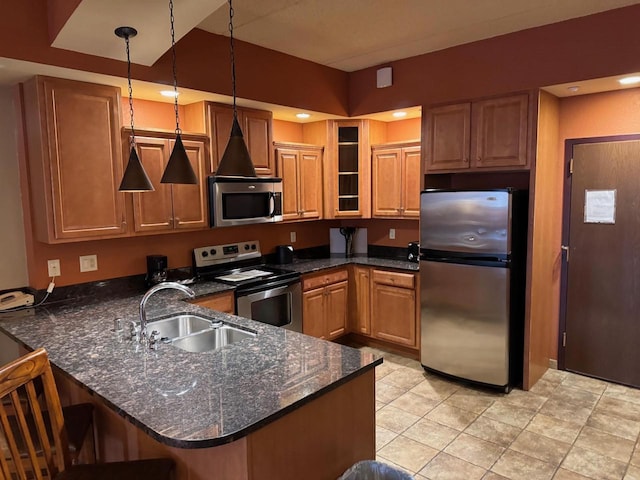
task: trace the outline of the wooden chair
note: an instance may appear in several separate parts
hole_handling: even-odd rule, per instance
[[[0,480],[23,480],[40,479],[73,480],[87,479],[98,480],[115,479],[119,480],[136,479],[166,480],[171,478],[174,465],[171,459],[157,459],[86,465],[72,465],[67,430],[51,367],[45,350],[41,348],[18,359],[0,368],[0,443]],[[40,397],[35,386],[39,380],[43,385]]]

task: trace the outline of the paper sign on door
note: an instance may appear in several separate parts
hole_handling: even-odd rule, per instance
[[[585,190],[584,223],[615,224],[616,194],[616,189],[611,190]]]

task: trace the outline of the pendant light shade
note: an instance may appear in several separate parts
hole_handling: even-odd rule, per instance
[[[131,79],[131,66],[129,46],[129,38],[137,35],[137,30],[131,27],[122,26],[118,28],[114,31],[115,35],[125,40],[127,60],[127,71],[130,115],[131,127],[130,146],[131,148],[128,163],[118,190],[126,192],[137,192],[154,191],[154,188],[142,165],[135,148],[135,141],[134,118]]]
[[[240,125],[237,118],[236,93],[235,56],[234,48],[233,23],[234,10],[232,4],[232,0],[228,0],[229,6],[230,55],[231,59],[232,86],[233,102],[233,122],[229,140],[226,148],[218,167],[216,171],[216,176],[229,176],[256,177],[256,173],[246,145]]]
[[[187,184],[197,184],[198,180],[192,167],[183,144],[180,134],[177,134],[174,147],[160,183]]]
[[[176,121],[176,140],[167,165],[161,179],[161,183],[178,184],[197,184],[198,180],[193,169],[183,144],[181,137],[181,130],[179,124],[178,93],[177,88],[177,74],[176,61],[174,20],[173,9],[173,0],[169,0],[172,53],[173,78],[174,92],[174,106]]]
[[[129,159],[118,191],[138,192],[149,191],[154,191],[154,188],[142,165],[135,148],[135,145],[131,149]]]
[[[235,114],[234,118],[229,141],[216,172],[216,176],[232,176],[255,177],[256,173],[246,145],[244,141],[243,134]]]

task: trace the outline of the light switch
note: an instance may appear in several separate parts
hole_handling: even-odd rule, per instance
[[[94,271],[98,270],[97,259],[97,255],[88,255],[79,257],[80,265],[80,272],[85,272]]]
[[[394,228],[390,228],[389,231],[389,239],[395,239],[395,235],[396,233]]]

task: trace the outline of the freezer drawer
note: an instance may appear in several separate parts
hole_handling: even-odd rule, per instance
[[[426,367],[461,378],[497,386],[505,386],[509,384],[509,296],[510,269],[503,267],[491,267],[431,261],[420,261],[421,287],[421,363]]]

